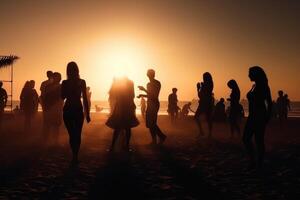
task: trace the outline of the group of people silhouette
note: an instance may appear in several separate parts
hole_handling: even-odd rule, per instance
[[[57,72],[48,71],[47,74],[48,79],[42,83],[40,88],[41,92],[40,98],[35,89],[35,82],[32,80],[25,83],[20,96],[20,108],[23,112],[25,116],[25,130],[29,130],[32,117],[37,111],[38,103],[40,103],[43,111],[43,132],[48,138],[50,131],[53,138],[57,140],[59,127],[63,121],[68,132],[69,136],[69,141],[73,155],[72,162],[74,164],[78,163],[78,157],[81,141],[81,136],[84,119],[88,122],[90,122],[91,93],[84,80],[80,78],[78,65],[74,62],[69,62],[67,66],[67,79],[61,82],[61,74]],[[249,113],[243,133],[243,142],[247,151],[250,161],[250,168],[262,166],[265,152],[264,137],[266,125],[272,116],[272,99],[267,77],[263,69],[257,65],[249,69],[249,75],[250,81],[254,82],[253,86],[247,94],[249,109]],[[130,147],[131,129],[139,125],[139,121],[136,116],[136,106],[134,100],[135,96],[134,87],[134,83],[126,77],[114,78],[113,82],[109,91],[110,114],[105,124],[114,130],[111,144],[110,151],[114,150],[116,142],[121,133],[125,131],[126,139],[126,150],[131,151]],[[145,120],[152,138],[151,145],[163,144],[167,137],[161,130],[157,123],[158,113],[160,106],[159,96],[161,88],[161,83],[155,77],[155,72],[152,68],[147,71],[147,76],[149,80],[146,87],[137,86],[142,93],[136,97],[141,99],[141,113]],[[208,137],[212,137],[213,121],[214,96],[213,92],[214,86],[212,75],[208,72],[204,72],[202,82],[196,83],[196,89],[199,99],[199,103],[194,118],[199,131],[198,137],[205,135],[202,126],[202,117],[203,115],[208,126]],[[240,90],[236,81],[232,79],[228,81],[227,85],[231,90],[230,98],[226,99],[230,102],[230,107],[228,116],[232,137],[236,132],[239,136],[241,132],[240,124],[242,109],[240,102]],[[180,108],[178,107],[177,88],[173,88],[172,92],[169,96],[168,113],[170,114],[172,122],[178,117]],[[279,116],[283,118],[287,117],[285,109],[289,103],[288,98],[283,96],[283,92],[280,91],[276,104],[277,104]],[[0,82],[0,106],[1,118],[7,101],[7,95]],[[191,110],[191,102],[187,102],[183,107],[180,112],[182,116],[186,116]],[[223,112],[225,110],[224,99],[221,99],[216,107]],[[254,136],[256,144],[256,152],[252,141]]]

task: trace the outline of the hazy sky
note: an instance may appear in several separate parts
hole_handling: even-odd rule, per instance
[[[243,99],[252,84],[248,78],[248,67],[255,65],[261,65],[267,73],[274,99],[277,95],[277,90],[281,89],[287,92],[292,100],[300,100],[299,85],[300,87],[300,5],[299,1],[278,0],[268,1],[228,0],[210,1],[206,0],[188,1],[165,0],[155,1],[107,1],[19,0],[0,0],[0,55],[15,54],[22,58],[15,64],[15,99],[19,98],[20,91],[25,81],[32,79],[36,80],[38,90],[42,80],[46,78],[45,72],[49,69],[61,72],[65,79],[65,67],[69,61],[76,61],[80,68],[80,74],[92,88],[93,100],[102,100],[107,99],[107,92],[110,86],[113,76],[125,74],[135,81],[136,86],[147,82],[146,72],[147,68],[154,68],[157,72],[157,77],[162,84],[161,100],[165,100],[173,87],[177,87],[179,99],[184,100],[190,100],[196,97],[195,85],[201,79],[204,72],[209,71],[213,76],[215,87],[214,92],[216,97],[226,97],[230,92],[226,85],[227,81],[232,78],[236,79],[240,86]],[[6,70],[0,70],[0,79],[5,79],[7,75]]]

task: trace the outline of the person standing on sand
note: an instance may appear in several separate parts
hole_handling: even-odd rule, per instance
[[[61,96],[64,101],[65,99],[63,110],[63,119],[69,135],[69,140],[73,156],[71,163],[74,165],[78,164],[78,155],[80,147],[81,141],[81,135],[83,124],[84,118],[83,109],[86,113],[85,114],[86,120],[89,124],[90,120],[90,115],[87,96],[86,95],[86,83],[84,79],[80,79],[78,66],[75,62],[69,62],[67,66],[67,80],[62,81],[61,90]],[[81,97],[83,97],[83,106],[81,101]]]
[[[38,110],[38,104],[39,100],[38,95],[35,89],[34,90],[35,85],[35,81],[33,80],[31,80],[26,82],[22,90],[20,97],[20,102],[21,108],[24,114],[25,118],[24,123],[24,127],[25,131],[29,131],[31,127],[31,123],[32,119],[37,112]]]
[[[231,138],[233,138],[235,130],[237,133],[239,137],[241,135],[240,126],[240,122],[242,117],[242,113],[240,103],[240,90],[237,83],[233,78],[232,80],[228,81],[227,85],[231,90],[230,98],[226,99],[229,101],[230,101],[229,120],[231,133]]]
[[[51,71],[47,71],[47,77],[48,79],[42,82],[40,88],[41,93],[40,98],[39,98],[43,113],[43,132],[46,137],[48,137],[49,127],[49,112],[48,114],[49,109],[49,105],[48,101],[50,98],[48,97],[49,87],[53,82],[53,72]]]
[[[3,83],[4,82],[0,81],[0,131],[2,127],[3,113],[4,115],[4,109],[7,103],[8,96],[6,91],[3,87]]]
[[[131,128],[138,126],[139,122],[136,117],[136,106],[134,102],[134,96],[135,98],[134,89],[134,83],[126,77],[120,78],[114,80],[109,93],[109,97],[110,105],[112,105],[110,115],[106,123],[107,126],[114,129],[112,142],[109,151],[113,151],[115,147],[115,144],[121,132],[125,129],[126,137],[126,151],[130,151],[129,147],[131,135]]]
[[[48,96],[51,99],[48,99],[49,103],[49,108],[48,112],[49,116],[49,129],[52,130],[52,139],[53,137],[55,143],[59,142],[58,141],[59,135],[59,129],[62,122],[62,118],[63,102],[61,98],[61,83],[60,85],[61,78],[61,74],[57,72],[56,72],[54,73],[53,74],[53,82],[49,85],[47,86],[49,87]]]
[[[200,118],[203,113],[205,115],[209,130],[209,132],[208,136],[211,137],[212,135],[212,116],[214,104],[213,90],[214,86],[212,77],[210,73],[206,71],[203,75],[203,82],[199,83],[198,81],[197,86],[197,91],[199,99],[199,104],[194,117],[197,125],[199,129],[199,136],[203,136],[204,135],[203,130],[201,124],[201,120]]]
[[[168,112],[170,116],[171,120],[172,123],[176,122],[175,121],[178,117],[178,112],[180,108],[178,107],[177,102],[178,104],[177,92],[177,88],[172,88],[172,92],[168,97]]]
[[[285,110],[287,106],[286,105],[286,101],[284,97],[284,94],[282,90],[279,90],[278,93],[278,97],[276,101],[276,103],[278,114],[279,119],[280,127],[283,128],[285,117]]]
[[[152,68],[147,71],[147,75],[150,81],[147,85],[147,89],[142,86],[137,86],[140,90],[145,92],[147,94],[142,94],[138,95],[138,98],[144,97],[147,98],[146,120],[146,127],[149,128],[152,138],[152,143],[150,143],[154,145],[157,144],[157,136],[160,140],[158,143],[163,144],[166,138],[166,136],[160,129],[157,124],[157,118],[160,105],[159,98],[159,94],[161,87],[161,85],[159,81],[155,79],[155,72]]]
[[[255,82],[251,90],[247,93],[247,97],[249,105],[249,113],[244,130],[243,139],[244,144],[250,159],[249,169],[253,169],[255,167],[258,169],[262,167],[264,158],[265,148],[264,140],[265,130],[266,126],[272,115],[272,99],[267,77],[263,69],[258,66],[254,66],[249,69],[249,77],[251,81]],[[253,144],[252,139],[253,135],[255,136],[257,157],[255,156]]]

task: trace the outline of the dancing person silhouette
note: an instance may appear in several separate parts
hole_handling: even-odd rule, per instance
[[[272,99],[267,77],[263,69],[258,66],[254,66],[249,69],[249,79],[255,83],[252,88],[247,94],[247,97],[249,105],[249,113],[244,130],[243,139],[244,144],[250,159],[249,169],[253,169],[256,165],[257,169],[262,168],[264,158],[265,148],[264,138],[266,126],[271,117],[272,113]],[[253,135],[255,136],[256,148],[257,155],[255,156],[253,144],[252,139]]]
[[[228,81],[227,86],[231,89],[231,93],[229,98],[226,100],[230,101],[229,119],[231,134],[231,138],[235,137],[234,136],[235,130],[237,133],[239,137],[241,134],[240,127],[240,123],[242,116],[242,112],[240,104],[240,91],[239,87],[237,83],[234,79],[230,79],[232,80]]]
[[[138,126],[139,123],[136,117],[136,106],[134,102],[134,96],[135,98],[134,89],[134,83],[126,77],[122,78],[118,78],[114,80],[110,89],[109,94],[109,98],[111,109],[110,115],[106,123],[107,126],[114,129],[112,141],[110,151],[114,150],[116,142],[121,132],[124,130],[126,134],[126,151],[130,151],[129,147],[131,135],[131,128]]]
[[[0,131],[2,127],[2,123],[4,112],[5,107],[6,107],[8,96],[6,91],[3,87],[3,83],[4,82],[0,81]]]
[[[38,109],[38,104],[39,100],[38,95],[35,89],[34,90],[35,85],[35,81],[33,80],[31,80],[26,82],[21,92],[20,99],[20,105],[25,117],[24,122],[24,129],[25,131],[29,131],[31,127],[31,122],[35,114],[37,113]]]
[[[203,136],[204,135],[202,127],[200,118],[203,113],[205,115],[208,126],[209,132],[208,136],[211,137],[212,135],[212,114],[214,105],[213,88],[214,86],[212,77],[210,73],[206,71],[203,75],[203,82],[199,83],[198,81],[197,86],[197,91],[199,99],[199,104],[194,117],[197,125],[199,129],[199,136]]]
[[[90,120],[90,113],[88,105],[88,100],[86,94],[86,83],[84,79],[80,79],[79,72],[79,68],[75,62],[69,62],[67,66],[67,80],[62,81],[61,90],[61,96],[64,101],[65,99],[63,110],[63,117],[64,123],[68,131],[69,136],[69,140],[73,156],[71,163],[74,165],[78,163],[78,155],[80,147],[81,141],[81,134],[83,125],[84,117],[83,110],[84,108],[86,120],[89,124]],[[81,101],[81,96],[83,99],[83,107]]]
[[[159,99],[159,95],[161,87],[161,85],[159,81],[155,79],[155,72],[152,68],[147,71],[147,75],[150,81],[147,85],[147,89],[142,86],[137,86],[140,90],[145,92],[147,94],[142,94],[138,95],[138,98],[144,97],[147,98],[146,120],[146,127],[149,128],[152,138],[152,143],[150,143],[154,145],[157,144],[157,137],[160,139],[159,144],[163,144],[166,139],[166,136],[157,125],[157,118],[160,105]]]
[[[178,112],[180,108],[178,107],[177,102],[178,104],[177,91],[178,91],[177,88],[172,88],[172,92],[168,97],[168,112],[170,116],[171,120],[171,121],[173,124],[178,117]]]

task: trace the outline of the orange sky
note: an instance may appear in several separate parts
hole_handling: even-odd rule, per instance
[[[288,93],[291,99],[300,101],[300,95],[297,88],[300,84],[299,74],[300,70],[300,41],[299,4],[295,1],[273,1],[261,3],[253,1],[251,5],[246,1],[172,1],[123,1],[119,2],[113,1],[106,2],[96,1],[56,1],[26,1],[8,0],[1,1],[0,14],[1,34],[0,55],[15,54],[21,57],[15,65],[15,77],[14,98],[18,99],[22,87],[25,81],[32,79],[36,80],[38,90],[47,69],[61,72],[64,79],[66,64],[71,60],[76,61],[80,68],[81,77],[86,79],[88,85],[92,87],[93,100],[105,100],[113,76],[125,73],[135,82],[136,86],[147,82],[146,71],[149,67],[156,69],[158,78],[162,84],[161,100],[165,100],[173,87],[177,87],[179,100],[190,100],[196,97],[195,85],[201,78],[203,72],[208,71],[212,73],[215,85],[214,92],[217,98],[227,96],[230,92],[226,85],[227,81],[232,78],[236,79],[240,86],[243,98],[252,85],[247,76],[249,66],[258,65],[263,67],[267,73],[274,98],[278,89],[282,89]],[[7,74],[6,70],[0,70],[0,79],[5,79]]]

